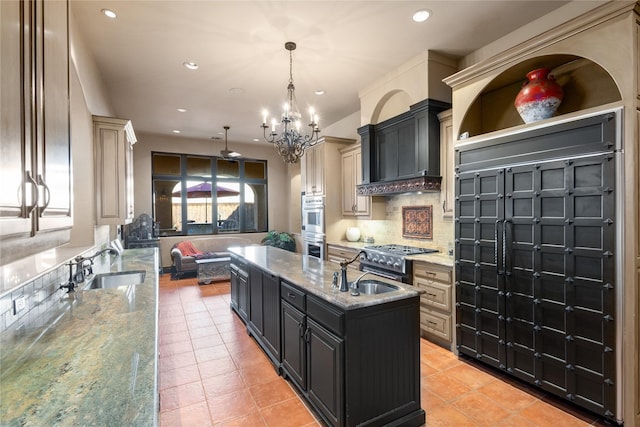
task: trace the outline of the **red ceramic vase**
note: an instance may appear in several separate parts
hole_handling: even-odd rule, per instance
[[[552,117],[561,103],[563,96],[563,89],[554,81],[553,76],[549,76],[550,69],[546,68],[540,68],[531,71],[526,75],[528,79],[523,85],[515,100],[515,107],[525,123],[531,123],[540,120]]]

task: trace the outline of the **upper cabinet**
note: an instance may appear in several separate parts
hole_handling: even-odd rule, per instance
[[[320,195],[324,194],[324,145],[318,144],[305,150],[302,166],[304,170],[304,183],[303,188],[306,194],[315,194]]]
[[[131,223],[134,216],[133,171],[133,146],[136,140],[131,121],[127,120],[107,117],[93,116],[94,128],[95,173],[97,220],[97,224],[109,224],[114,225]]]
[[[7,0],[0,2],[1,39],[2,60],[0,64],[0,101],[2,176],[3,189],[0,193],[0,234],[3,238],[2,262],[66,243],[69,239],[69,230],[73,224],[72,220],[69,73],[68,6],[67,1],[31,1],[27,2]],[[52,234],[26,242],[19,239],[37,236],[40,231],[67,230],[63,233]]]
[[[324,136],[319,139],[317,144],[305,150],[304,155],[301,160],[301,167],[302,181],[301,188],[307,195],[311,194],[316,195],[325,195],[328,188],[335,190],[339,188],[334,185],[340,177],[340,172],[336,170],[335,158],[340,155],[338,150],[348,144],[353,144],[355,140],[328,136]],[[329,172],[328,177],[325,173],[325,170]],[[337,171],[337,179],[335,176]]]
[[[359,196],[356,191],[356,186],[362,183],[362,169],[361,150],[359,145],[355,145],[348,148],[341,150],[342,178],[342,212],[343,216],[366,216],[370,214],[370,197],[364,196]]]

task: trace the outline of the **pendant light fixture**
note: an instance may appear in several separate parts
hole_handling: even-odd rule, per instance
[[[302,126],[302,116],[298,108],[292,74],[292,53],[296,48],[296,43],[292,42],[285,42],[285,49],[289,51],[289,58],[290,72],[289,83],[287,87],[287,97],[281,119],[279,124],[275,118],[271,118],[271,126],[267,124],[268,116],[268,112],[263,110],[263,120],[262,125],[264,138],[268,143],[273,143],[278,153],[286,163],[297,163],[306,148],[315,145],[318,141],[318,135],[320,131],[318,124],[318,117],[312,108],[309,110],[310,122],[307,126],[310,128],[309,133],[303,133]],[[276,132],[279,125],[280,133]],[[267,134],[268,127],[272,130]]]

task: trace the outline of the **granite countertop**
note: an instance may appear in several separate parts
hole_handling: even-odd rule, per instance
[[[374,295],[361,294],[353,297],[349,292],[342,292],[332,286],[333,273],[340,270],[339,266],[334,263],[320,260],[317,258],[290,252],[270,246],[248,246],[246,247],[231,247],[229,251],[243,258],[248,262],[255,265],[268,272],[278,276],[304,289],[309,293],[317,296],[345,310],[349,310],[387,303],[392,301],[415,297],[424,292],[414,287],[395,281],[373,275],[366,276],[362,279],[371,278],[394,285],[400,289],[386,293]],[[347,275],[348,281],[354,281],[361,273],[348,268]]]
[[[146,270],[145,280],[142,284],[109,289],[79,290],[64,297],[55,310],[40,315],[51,319],[45,324],[38,327],[27,321],[22,328],[7,331],[0,336],[0,424],[4,426],[50,426],[55,425],[78,426],[153,426],[157,425],[158,396],[157,372],[158,260],[155,248],[126,250],[113,262],[95,262],[94,273],[110,271]]]

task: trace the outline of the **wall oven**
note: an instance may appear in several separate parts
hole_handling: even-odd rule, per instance
[[[315,257],[324,260],[325,258],[325,235],[323,234],[303,232],[303,254]]]
[[[303,233],[325,234],[324,218],[325,200],[324,196],[303,195],[302,200],[302,227]]]

